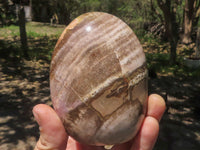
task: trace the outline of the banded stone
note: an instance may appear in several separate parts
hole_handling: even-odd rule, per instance
[[[136,36],[128,25],[118,18],[110,14],[99,12],[89,12],[78,17],[67,26],[56,44],[52,57],[50,73],[50,87],[53,104],[55,110],[61,119],[65,127],[68,134],[80,142],[91,145],[111,145],[126,142],[134,137],[138,131],[144,118],[146,111],[147,89],[147,73],[145,55],[141,45]]]

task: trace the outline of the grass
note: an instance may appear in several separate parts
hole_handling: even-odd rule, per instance
[[[146,52],[147,64],[148,69],[156,73],[158,74],[156,75],[167,76],[172,76],[182,78],[186,78],[190,77],[199,78],[200,74],[200,68],[194,69],[187,68],[184,64],[184,59],[185,55],[178,55],[177,58],[177,63],[173,65],[169,63],[170,55],[169,53],[159,52],[160,53],[155,52],[155,53],[150,52]],[[165,51],[164,49],[163,51]]]
[[[18,26],[12,25],[8,26],[5,27],[1,28],[0,29],[0,37],[2,37],[6,38],[10,36],[18,36],[19,34],[19,30]]]
[[[45,59],[49,61],[51,58],[51,54],[57,41],[57,40],[63,31],[65,27],[60,25],[55,26],[51,26],[48,24],[41,23],[37,22],[28,22],[26,25],[26,29],[28,41],[28,46],[29,48],[28,53],[30,57],[30,59],[34,60]],[[15,25],[10,25],[12,26],[8,26],[1,28],[0,29],[0,42],[1,46],[0,49],[1,57],[8,58],[13,58],[13,57],[17,58],[21,58],[23,53],[20,47],[20,38],[19,27]]]
[[[29,37],[33,37],[37,38],[35,37],[50,36],[55,35],[59,36],[63,31],[65,27],[66,26],[60,26],[62,25],[56,26],[51,26],[48,24],[36,22],[28,22],[26,25],[27,36]],[[19,30],[19,26],[15,25],[11,25],[9,26],[5,26],[7,27],[0,28],[0,37],[8,38],[9,37],[18,36],[20,35]]]

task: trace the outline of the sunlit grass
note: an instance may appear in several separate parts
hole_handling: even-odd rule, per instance
[[[27,36],[30,37],[36,37],[49,36],[56,35],[54,36],[59,36],[63,31],[65,27],[66,26],[61,26],[59,25],[55,26],[51,26],[48,24],[41,23],[35,22],[30,22],[26,23],[26,28]],[[7,38],[16,36],[20,36],[19,27],[20,26],[14,25],[9,25],[11,26],[7,26],[0,28],[0,37],[3,38]]]
[[[6,38],[12,36],[10,37],[15,36],[19,36],[20,35],[19,32],[19,27],[15,25],[11,25],[9,26],[5,26],[7,27],[0,28],[0,37],[3,38],[3,37]]]

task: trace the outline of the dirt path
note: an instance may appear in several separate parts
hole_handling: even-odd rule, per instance
[[[32,150],[38,138],[38,127],[33,118],[32,111],[33,106],[39,103],[45,103],[51,105],[49,89],[49,62],[39,61],[34,62],[30,61],[0,59],[0,150]],[[175,150],[179,149],[184,150],[198,150],[200,146],[200,93],[200,79],[183,79],[167,76],[161,76],[159,75],[155,78],[151,78],[149,81],[149,93],[160,93],[167,101],[168,110],[166,112],[161,122],[161,128],[159,137],[154,150]]]
[[[167,102],[167,109],[161,122],[160,133],[158,140],[155,147],[155,150],[175,150],[179,149],[184,150],[198,150],[200,146],[200,102],[199,104],[200,98],[200,79],[194,79],[190,78],[184,79],[179,79],[174,77],[164,76],[158,76],[158,78],[150,80],[149,85],[149,89],[151,93],[159,93],[164,97]]]

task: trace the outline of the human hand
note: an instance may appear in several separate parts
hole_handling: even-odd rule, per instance
[[[33,113],[37,122],[39,125],[40,133],[40,137],[36,145],[34,150],[104,150],[104,147],[96,146],[90,146],[79,143],[67,135],[67,134],[61,121],[54,110],[49,106],[44,104],[37,104],[33,109]],[[148,99],[148,103],[147,114],[144,120],[140,130],[136,137],[131,140],[128,142],[118,145],[112,146],[114,147],[110,150],[152,150],[157,138],[159,131],[159,122],[165,110],[165,102],[162,97],[156,94],[151,94]]]

